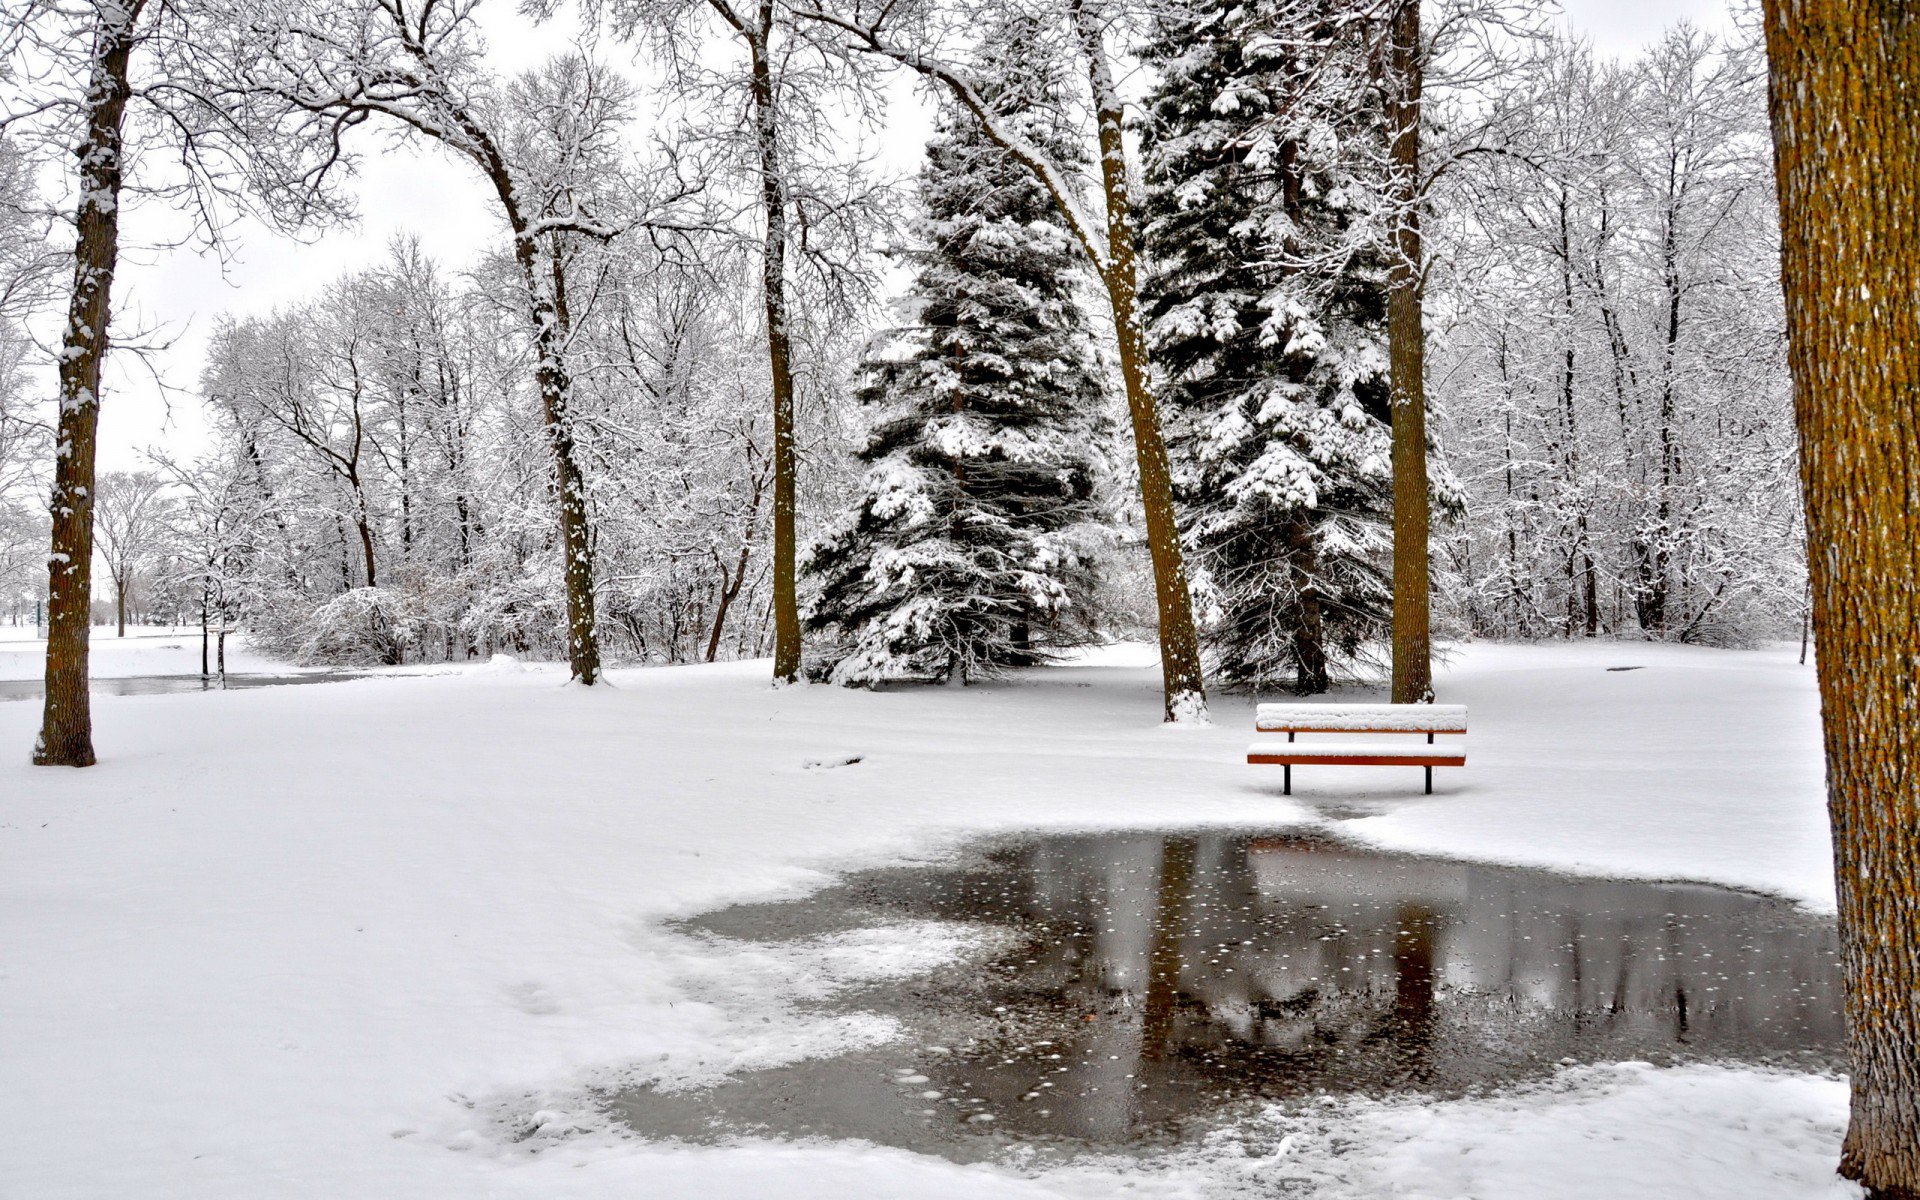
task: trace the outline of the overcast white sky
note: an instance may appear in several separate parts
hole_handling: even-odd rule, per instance
[[[158,447],[189,454],[203,442],[204,427],[194,394],[206,332],[220,312],[257,313],[310,296],[330,279],[379,260],[393,235],[413,232],[432,255],[451,268],[465,267],[498,233],[477,177],[436,151],[371,152],[365,159],[359,183],[361,221],[302,245],[255,228],[243,230],[225,272],[212,257],[187,251],[139,253],[125,262],[116,285],[117,327],[159,330],[172,344],[155,357],[169,390],[158,387],[150,372],[123,356],[104,388],[99,461],[105,470],[142,466],[144,452]],[[1563,0],[1564,22],[1608,57],[1633,53],[1681,18],[1715,30],[1729,26],[1726,0]],[[494,56],[503,70],[519,70],[565,48],[563,34],[527,27],[503,1],[489,23]],[[172,221],[165,213],[130,208],[124,220],[128,244],[162,242]],[[894,145],[913,148],[925,139],[925,113],[900,113]]]

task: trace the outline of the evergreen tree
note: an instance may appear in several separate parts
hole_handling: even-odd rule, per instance
[[[868,418],[868,435],[857,455],[868,467],[856,507],[812,547],[806,567],[815,584],[808,631],[824,635],[814,672],[855,687],[893,678],[969,679],[1043,661],[1050,650],[1087,641],[1096,623],[1093,601],[1103,510],[1096,497],[1108,425],[1099,371],[1078,301],[1083,261],[1037,180],[985,138],[971,116],[947,106],[920,180],[919,271],[906,302],[918,315],[864,362],[859,399]],[[1047,77],[1017,60],[1025,42],[1012,34],[993,40],[1004,57],[991,101],[1026,125],[1027,135],[1064,155],[1072,153],[1052,126]]]
[[[1144,133],[1147,190],[1142,204],[1149,334],[1168,412],[1169,446],[1213,671],[1225,682],[1259,687],[1287,680],[1302,695],[1326,691],[1335,662],[1352,659],[1385,633],[1391,617],[1391,585],[1385,568],[1391,508],[1385,262],[1374,237],[1378,187],[1365,181],[1378,166],[1379,113],[1368,95],[1354,34],[1339,32],[1334,3],[1307,10],[1280,0],[1198,0],[1179,15],[1163,19],[1145,56],[1160,73]]]

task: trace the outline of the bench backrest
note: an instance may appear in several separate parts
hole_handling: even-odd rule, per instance
[[[1261,732],[1388,733],[1465,733],[1467,729],[1467,707],[1462,705],[1405,704],[1259,704],[1256,715],[1256,730]]]

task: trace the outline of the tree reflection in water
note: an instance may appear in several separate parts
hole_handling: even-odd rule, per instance
[[[746,1128],[866,1139],[974,1158],[1010,1141],[1065,1139],[1109,1147],[1164,1138],[1237,1102],[1412,1089],[1446,1095],[1542,1076],[1563,1061],[1718,1058],[1836,1067],[1842,1038],[1833,926],[1779,901],[1710,887],[1576,879],[1544,872],[1384,855],[1311,838],[1205,833],[1054,836],[998,845],[961,867],[871,871],[799,904],[738,907],[695,924],[738,937],[838,928],[857,921],[934,918],[986,922],[1020,935],[990,961],[847,999],[849,1005],[899,1016],[914,1044],[758,1072],[695,1094],[626,1093],[611,1103],[642,1131],[686,1136]]]

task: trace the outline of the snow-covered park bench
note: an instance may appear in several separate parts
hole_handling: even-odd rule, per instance
[[[1260,704],[1256,713],[1256,733],[1285,733],[1288,741],[1261,740],[1248,747],[1248,764],[1284,766],[1285,794],[1291,795],[1291,773],[1293,765],[1418,766],[1425,768],[1426,794],[1432,794],[1432,769],[1437,766],[1465,766],[1466,754],[1464,740],[1435,745],[1435,734],[1465,735],[1467,727],[1466,706],[1419,704],[1335,705],[1327,704]],[[1347,741],[1303,743],[1294,740],[1299,733],[1334,734],[1426,734],[1425,744]]]

